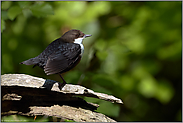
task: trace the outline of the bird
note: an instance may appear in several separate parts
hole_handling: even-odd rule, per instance
[[[82,57],[84,52],[83,39],[84,39],[93,35],[85,34],[79,30],[75,29],[72,29],[63,34],[61,37],[55,40],[48,45],[44,51],[37,56],[29,59],[20,63],[21,64],[29,65],[33,65],[33,68],[37,66],[38,66],[43,69],[46,75],[57,74],[60,76],[63,82],[62,84],[60,83],[59,82],[59,87],[60,89],[64,87],[67,84],[61,74],[66,72],[70,70],[76,66],[80,61]]]

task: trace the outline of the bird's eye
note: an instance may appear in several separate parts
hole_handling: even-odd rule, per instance
[[[75,37],[79,37],[79,34],[75,34]]]

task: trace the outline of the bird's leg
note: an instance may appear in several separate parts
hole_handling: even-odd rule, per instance
[[[60,73],[58,73],[61,78],[63,82],[64,83],[60,83],[59,81],[59,88],[60,90],[67,84],[65,80],[63,78]]]

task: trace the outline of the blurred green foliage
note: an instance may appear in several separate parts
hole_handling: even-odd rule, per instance
[[[182,112],[181,108],[182,102],[182,83],[181,79],[182,39],[182,1],[156,2],[131,2],[119,1],[114,2],[104,1],[100,2],[72,1],[67,2],[61,1],[48,2],[40,1],[27,1],[23,2],[1,1],[1,34],[2,38],[1,45],[2,61],[1,74],[12,73],[23,73],[54,80],[61,81],[58,75],[46,76],[41,68],[36,68],[32,69],[33,66],[19,65],[20,62],[39,55],[52,41],[60,37],[66,31],[72,29],[78,29],[87,34],[92,34],[92,36],[84,41],[85,50],[84,55],[79,65],[74,69],[64,74],[63,75],[66,81],[73,84],[80,84],[99,92],[110,94],[122,99],[125,103],[122,105],[114,104],[104,101],[91,98],[84,98],[88,101],[100,104],[100,106],[97,111],[105,114],[118,121],[182,121]],[[32,121],[32,119],[27,119],[27,121]]]

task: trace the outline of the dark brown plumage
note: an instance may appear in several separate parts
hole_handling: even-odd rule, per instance
[[[34,58],[29,59],[20,63],[20,64],[31,65],[35,65],[32,67],[38,66],[42,68],[47,75],[55,74],[59,74],[63,81],[63,87],[66,83],[62,76],[60,74],[68,71],[77,65],[81,59],[84,49],[83,45],[82,44],[83,39],[87,37],[89,37],[92,35],[86,35],[79,30],[71,30],[67,32],[63,35],[63,36],[57,39],[48,45],[48,46],[41,54]]]

